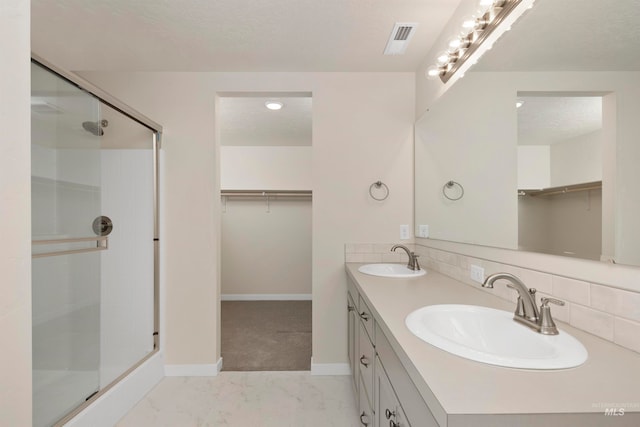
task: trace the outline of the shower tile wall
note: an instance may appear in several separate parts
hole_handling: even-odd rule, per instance
[[[109,237],[109,251],[40,258],[33,259],[33,376],[38,410],[35,414],[35,425],[42,425],[57,408],[55,401],[64,401],[66,388],[93,390],[96,384],[103,388],[153,349],[153,231],[152,156],[148,150],[58,150],[34,145],[34,162],[32,182],[32,231],[35,239],[93,236],[92,221],[99,214],[109,215],[115,223],[114,230]],[[72,172],[69,163],[92,164],[101,166]],[[102,212],[93,212],[99,204]]]
[[[99,366],[100,360],[98,331],[100,327],[100,257],[94,252],[32,259],[32,303],[33,323],[32,332],[33,400],[34,404],[33,425],[45,425],[60,417],[61,411],[75,406],[84,398],[80,394],[83,390],[87,395],[96,390],[99,379]],[[35,240],[57,239],[92,236],[91,220],[97,215],[100,197],[99,168],[89,168],[84,165],[99,165],[99,152],[95,149],[55,149],[42,145],[33,144],[32,187],[32,233]],[[70,165],[78,163],[82,166],[72,172]],[[43,145],[48,142],[39,140]]]
[[[108,149],[101,152],[102,194],[101,200],[102,214],[111,218],[115,227],[109,237],[109,250],[101,252],[101,304],[100,384],[103,388],[153,349],[153,210],[153,160],[150,150],[140,149]]]
[[[69,345],[72,341],[93,326],[97,329],[99,322],[98,314],[99,294],[96,286],[77,286],[76,283],[98,283],[100,271],[99,259],[91,254],[79,254],[75,256],[53,257],[34,259],[33,278],[34,347],[33,352],[34,369],[68,369],[97,364],[100,355]],[[58,150],[34,144],[34,163],[32,169],[32,233],[35,239],[92,236],[91,224],[81,219],[96,216],[94,205],[100,197],[99,178],[96,171],[89,168],[73,173],[61,165],[70,162],[78,162],[84,164],[95,164],[97,150]],[[57,327],[59,321],[79,326],[67,332],[76,336],[58,336],[51,331],[67,329]],[[87,343],[96,338],[88,336],[83,340]]]

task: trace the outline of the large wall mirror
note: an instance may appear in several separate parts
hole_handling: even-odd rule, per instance
[[[474,67],[431,106],[416,124],[415,206],[416,235],[423,237],[428,224],[428,238],[635,265],[640,265],[640,29],[640,9],[636,0],[609,2],[574,0],[538,0]]]

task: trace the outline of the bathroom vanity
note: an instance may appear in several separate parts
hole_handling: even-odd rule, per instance
[[[361,424],[366,427],[438,427],[485,426],[490,427],[533,426],[640,426],[640,355],[560,322],[558,328],[576,337],[587,349],[589,356],[584,364],[575,368],[558,370],[526,370],[500,367],[469,360],[438,349],[414,336],[405,325],[405,316],[422,306],[439,304],[468,304],[512,311],[516,305],[433,271],[422,277],[404,278],[390,278],[370,276],[359,272],[361,264],[347,263],[348,285],[348,342],[349,357]]]

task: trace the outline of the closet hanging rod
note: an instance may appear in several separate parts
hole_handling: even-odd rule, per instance
[[[312,197],[312,190],[221,190],[221,196],[230,197],[301,197]]]
[[[575,192],[595,190],[602,190],[602,181],[596,181],[592,182],[570,185],[557,187],[553,187],[539,190],[518,190],[518,195],[543,196],[549,196],[553,195],[570,193]]]

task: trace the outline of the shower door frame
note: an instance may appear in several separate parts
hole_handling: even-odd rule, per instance
[[[56,75],[65,81],[95,97],[101,102],[123,114],[132,120],[142,125],[153,132],[152,150],[153,160],[153,249],[154,253],[153,282],[153,350],[111,382],[90,397],[82,404],[56,422],[55,426],[62,426],[80,413],[133,371],[160,351],[160,317],[159,298],[160,294],[159,283],[160,278],[159,257],[160,242],[159,229],[159,151],[161,146],[162,126],[89,82],[74,74],[64,70],[32,52],[31,61]]]

